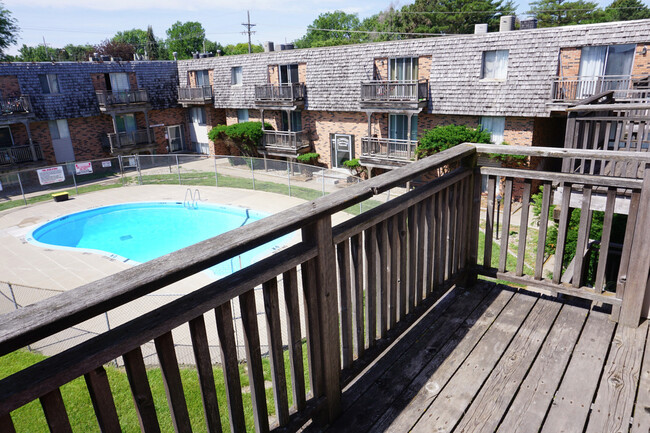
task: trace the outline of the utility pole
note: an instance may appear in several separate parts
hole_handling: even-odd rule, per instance
[[[252,27],[256,26],[256,24],[251,24],[250,19],[250,11],[247,11],[247,23],[242,23],[243,26],[247,28],[247,31],[242,32],[242,34],[247,34],[248,36],[248,49],[249,55],[252,51],[251,40],[251,35],[257,32],[251,30]]]

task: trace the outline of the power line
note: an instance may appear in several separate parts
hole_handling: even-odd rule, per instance
[[[250,11],[247,11],[247,23],[242,23],[242,25],[248,29],[244,32],[241,33],[243,34],[247,34],[248,36],[248,51],[249,55],[252,51],[251,38],[252,33],[253,34],[257,32],[251,30],[252,27],[256,26],[256,24],[251,24],[250,19]]]

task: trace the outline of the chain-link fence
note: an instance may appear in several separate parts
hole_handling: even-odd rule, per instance
[[[309,200],[361,182],[361,178],[352,175],[344,170],[330,169],[283,160],[243,157],[169,154],[165,155],[143,155],[123,156],[83,162],[69,163],[46,167],[0,174],[0,210],[52,199],[52,193],[63,192],[76,195],[109,188],[139,185],[171,184],[192,186],[205,186],[239,188],[277,193]],[[405,187],[399,187],[349,209],[350,213],[359,213],[404,192]]]

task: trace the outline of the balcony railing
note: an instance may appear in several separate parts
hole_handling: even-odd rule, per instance
[[[98,100],[99,106],[103,108],[107,108],[118,105],[143,104],[148,103],[148,95],[146,89],[135,89],[137,90],[113,91],[98,91],[96,92]]]
[[[605,76],[577,77],[558,77],[554,79],[551,98],[553,101],[562,102],[568,102],[581,100],[611,90],[623,90],[636,88],[642,86],[647,88],[649,75],[607,75]]]
[[[213,96],[213,91],[212,86],[191,87],[187,87],[178,87],[178,102],[195,102],[202,103],[207,102],[212,100]]]
[[[155,141],[152,128],[148,131],[145,129],[128,132],[110,133],[106,136],[105,146],[110,148],[111,150],[154,143]]]
[[[417,140],[411,140],[391,139],[371,137],[362,137],[362,155],[365,156],[395,160],[411,161],[415,159],[415,150],[417,146]]]
[[[52,431],[72,431],[65,403],[60,388],[76,378],[85,377],[94,413],[103,431],[121,431],[122,425],[104,366],[117,358],[124,363],[135,406],[133,410],[144,431],[160,431],[159,419],[147,375],[143,349],[153,345],[165,385],[166,396],[176,431],[192,431],[185,396],[191,386],[181,379],[175,346],[180,340],[178,331],[188,332],[195,359],[208,432],[221,430],[219,405],[228,413],[232,431],[270,431],[272,422],[288,431],[297,431],[307,422],[332,423],[342,412],[342,387],[354,380],[376,382],[375,371],[366,367],[455,283],[472,291],[478,273],[540,290],[547,295],[561,293],[613,306],[612,318],[620,322],[619,328],[629,326],[643,348],[648,328],[636,328],[640,321],[648,276],[650,168],[645,170],[644,180],[476,166],[477,153],[505,153],[554,158],[578,157],[603,158],[603,151],[462,144],[393,171],[286,210],[234,230],[4,315],[0,325],[0,357],[189,277],[287,234],[300,232],[294,244],[231,275],[194,288],[181,297],[0,380],[0,427],[11,432],[19,418],[10,412],[38,399]],[[491,332],[487,352],[498,338],[508,345],[518,328],[526,334],[511,347],[525,347],[540,317],[548,323],[563,320],[560,311],[533,302],[502,299],[511,309],[500,322],[484,321],[480,333],[464,325],[476,323],[491,304],[467,303],[461,298],[442,298],[444,315],[455,320],[461,311],[478,311],[471,321],[460,320],[437,345],[450,351],[442,353],[446,359],[464,336],[472,335],[466,347],[473,348],[482,334]],[[608,188],[600,256],[589,264],[578,255],[570,282],[562,284],[564,254],[570,250],[565,236],[572,209],[564,193],[551,277],[545,268],[549,209],[558,182],[584,195],[575,251],[583,251],[590,240],[590,201],[596,188]],[[606,291],[607,250],[618,188],[629,189],[636,206],[630,206],[615,292]],[[447,173],[335,226],[332,215],[415,179],[433,175],[445,166]],[[532,184],[540,180],[544,185],[537,239],[530,261],[529,231]],[[245,418],[236,342],[237,333],[243,333],[249,383],[246,387],[253,415],[249,425]],[[495,240],[495,219],[498,178],[503,179],[503,216],[500,239]],[[215,356],[219,356],[228,398],[216,395],[214,376]],[[524,184],[521,210],[514,226],[513,184],[520,179]],[[619,152],[619,159],[650,163],[650,153]],[[392,350],[380,359],[396,366],[397,380],[403,381],[401,366]],[[414,374],[423,374],[433,354],[413,361]],[[480,173],[488,176],[487,202],[482,206]],[[500,386],[494,397],[512,399],[512,391]],[[414,325],[427,333],[441,321]],[[270,391],[262,356],[270,358]],[[478,388],[493,369],[494,363],[485,366]],[[214,327],[218,336],[218,354],[211,350]],[[595,267],[595,283],[589,283],[586,268]],[[588,335],[598,335],[602,328],[596,322]],[[267,407],[267,392],[272,393],[275,408]],[[509,358],[504,371],[510,372],[515,358]],[[637,374],[642,355],[634,355]],[[310,363],[302,363],[305,349]],[[255,307],[264,297],[262,311]],[[364,414],[346,413],[360,419]]]
[[[296,132],[290,131],[263,131],[263,146],[269,148],[277,148],[295,150],[309,146],[309,143],[306,131],[300,131]]]
[[[28,96],[21,96],[14,98],[6,98],[0,100],[0,110],[3,115],[10,114],[20,114],[32,112],[31,108],[30,101]]]
[[[0,148],[0,164],[16,164],[34,161],[34,157],[30,145],[24,145],[22,146],[14,146],[6,148]],[[35,144],[33,145],[36,156],[36,160],[43,160],[42,151],[40,145]]]
[[[293,83],[289,84],[271,84],[255,85],[255,102],[290,102],[304,100],[306,87],[304,83]]]
[[[419,102],[428,100],[429,86],[428,80],[412,80],[410,81],[370,81],[361,83],[361,101],[374,102],[389,102],[396,101]]]

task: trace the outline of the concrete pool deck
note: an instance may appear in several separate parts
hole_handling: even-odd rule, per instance
[[[0,281],[46,289],[67,290],[86,284],[128,268],[133,265],[103,255],[58,249],[49,249],[30,244],[25,239],[33,229],[42,224],[68,214],[103,206],[128,202],[149,201],[183,201],[188,187],[171,185],[146,185],[104,190],[78,196],[73,195],[70,200],[63,202],[50,201],[19,208],[15,208],[0,212]],[[249,208],[273,214],[305,202],[304,200],[267,192],[218,187],[208,187],[202,186],[191,190],[199,189],[202,202]],[[212,280],[209,276],[200,274],[195,276],[191,286],[198,287]],[[191,289],[179,287],[183,281],[164,289],[185,293]],[[332,219],[335,224],[344,221],[350,215],[339,213]]]

